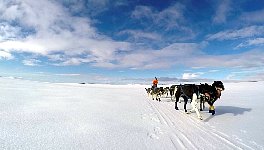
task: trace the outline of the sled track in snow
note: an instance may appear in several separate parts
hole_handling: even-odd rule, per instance
[[[171,140],[173,144],[176,149],[196,149],[195,145],[179,130],[176,128],[174,128],[175,124],[169,117],[158,108],[156,104],[152,103],[150,103],[150,104],[157,115],[161,123],[161,124],[165,124],[170,129],[175,129],[173,130],[169,130],[170,134],[170,140]]]
[[[167,131],[170,139],[175,149],[192,149],[196,150],[203,149],[222,149],[229,150],[227,149],[246,150],[255,150],[253,148],[240,141],[233,139],[227,135],[223,133],[218,131],[209,125],[195,117],[190,114],[187,114],[180,110],[175,110],[173,103],[168,103],[153,101],[148,100],[148,102],[157,116],[161,124]],[[221,145],[221,147],[217,146]]]

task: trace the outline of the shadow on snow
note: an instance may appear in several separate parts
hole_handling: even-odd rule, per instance
[[[233,114],[233,116],[242,115],[246,112],[249,112],[253,109],[249,108],[245,108],[230,106],[216,106],[216,111],[215,115],[212,115],[204,120],[206,122],[207,122],[215,116],[217,116],[227,114]]]

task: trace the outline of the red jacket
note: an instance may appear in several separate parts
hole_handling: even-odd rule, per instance
[[[158,84],[158,80],[156,79],[153,80],[153,85],[157,85]]]

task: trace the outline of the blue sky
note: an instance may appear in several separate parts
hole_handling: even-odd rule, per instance
[[[12,75],[28,78],[58,79],[95,82],[112,80],[137,79],[149,79],[156,76],[159,78],[163,77],[183,79],[206,79],[229,80],[264,80],[264,0],[258,0],[178,0],[180,1],[170,0],[163,1],[159,0],[43,0],[39,1],[31,0],[1,0],[0,5],[0,73],[4,76]]]

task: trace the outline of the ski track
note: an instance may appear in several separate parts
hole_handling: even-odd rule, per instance
[[[187,114],[183,111],[174,109],[174,103],[166,102],[161,101],[161,102],[156,101],[147,99],[149,104],[157,116],[160,123],[167,131],[173,146],[177,149],[191,149],[195,150],[204,149],[222,149],[229,150],[227,149],[234,150],[232,149],[241,150],[253,150],[255,149],[240,141],[236,140],[221,132],[216,130],[207,123],[205,123],[197,118],[196,115],[192,117],[192,114]],[[207,140],[210,139],[210,141]]]

